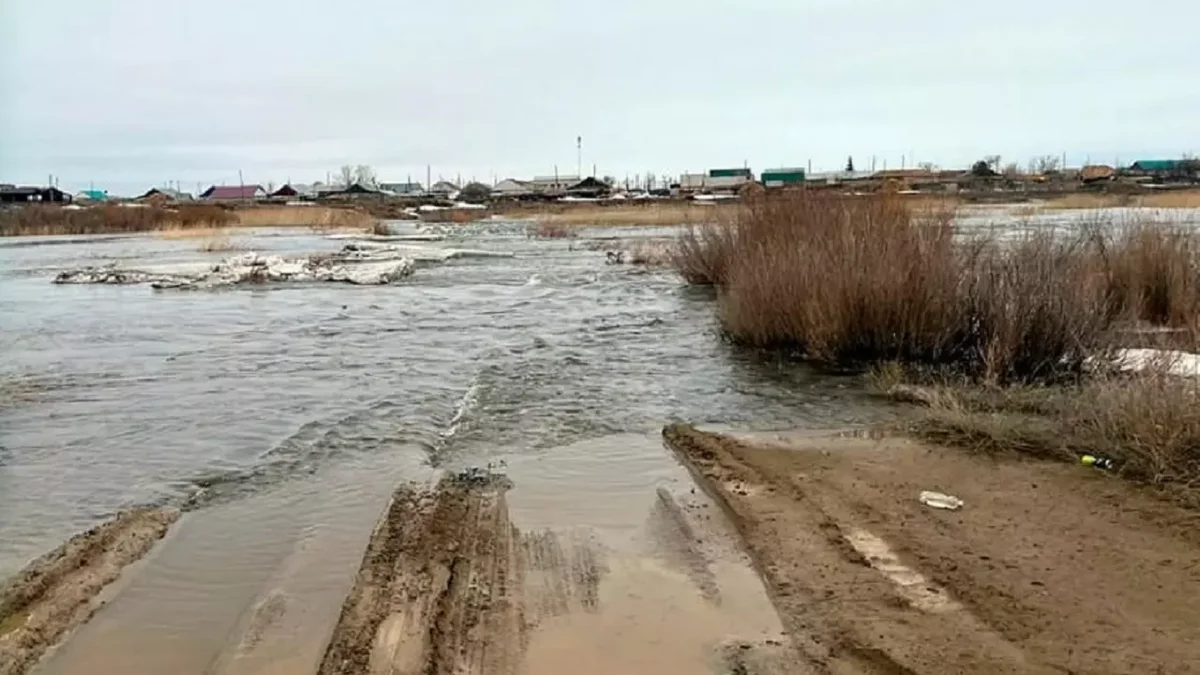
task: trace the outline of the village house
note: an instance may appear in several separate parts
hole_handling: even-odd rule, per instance
[[[428,191],[431,196],[439,197],[448,199],[452,198],[460,192],[460,188],[451,181],[440,180],[431,185]]]
[[[424,189],[421,183],[417,182],[397,182],[395,183],[380,183],[379,188],[383,191],[392,195],[402,197],[420,197],[425,195]]]
[[[1090,184],[1113,180],[1116,175],[1116,171],[1112,166],[1104,165],[1089,165],[1081,168],[1079,172],[1079,180],[1085,184]]]
[[[192,194],[165,187],[155,187],[138,197],[138,201],[186,202],[190,202],[194,199]]]
[[[798,185],[806,182],[806,170],[803,168],[789,168],[766,169],[760,175],[761,183],[766,187],[781,187],[789,185]]]
[[[212,201],[230,201],[235,200],[250,201],[267,197],[267,192],[261,185],[219,186],[213,185],[200,195],[201,199]]]
[[[294,200],[305,199],[316,199],[318,196],[318,191],[314,185],[298,183],[287,183],[282,186],[270,194],[270,198],[281,199],[290,199]]]
[[[47,187],[6,185],[0,187],[0,203],[9,204],[40,203],[69,203],[73,200],[70,195],[53,186]]]
[[[753,173],[748,169],[714,169],[704,173],[685,173],[681,175],[676,189],[681,194],[737,194],[743,186],[754,181]]]
[[[493,197],[502,198],[519,198],[528,197],[534,195],[533,190],[527,182],[509,178],[501,181],[491,188],[491,193]]]
[[[530,188],[533,192],[548,195],[560,195],[565,194],[567,189],[572,186],[578,184],[582,179],[578,176],[535,176],[532,180],[527,183]]]
[[[612,186],[594,177],[588,177],[567,188],[566,192],[568,196],[582,198],[601,198],[608,197],[612,192]]]
[[[108,200],[109,198],[107,191],[91,189],[83,190],[76,193],[73,198],[75,202],[103,202]]]

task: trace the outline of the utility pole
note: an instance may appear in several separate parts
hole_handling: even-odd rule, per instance
[[[239,169],[239,180],[240,198],[245,202],[245,197],[243,173],[241,169]]]
[[[577,137],[577,176],[582,178],[582,139],[581,135]]]
[[[427,190],[431,189],[432,185],[431,176],[431,166],[427,163],[427,175],[426,188]]]

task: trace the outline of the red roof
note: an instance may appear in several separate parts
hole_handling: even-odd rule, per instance
[[[247,185],[245,186],[212,186],[206,192],[202,194],[202,198],[218,200],[249,199],[253,199],[264,191],[260,185]]]

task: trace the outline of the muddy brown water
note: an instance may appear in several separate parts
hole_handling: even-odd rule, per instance
[[[43,672],[141,672],[312,673],[350,586],[372,528],[398,481],[430,479],[437,470],[492,465],[507,472],[516,486],[507,497],[514,524],[525,530],[584,531],[606,551],[605,612],[547,628],[528,645],[529,672],[561,672],[562,661],[587,653],[598,674],[638,666],[675,672],[652,660],[672,653],[671,668],[701,658],[701,648],[740,625],[757,634],[777,626],[754,575],[734,556],[713,568],[749,605],[704,612],[697,582],[656,551],[655,519],[660,487],[688,496],[690,482],[657,436],[665,421],[717,422],[752,429],[850,426],[887,415],[864,397],[854,379],[829,376],[729,348],[716,332],[710,295],[685,287],[669,272],[605,264],[603,238],[662,235],[662,230],[586,230],[578,240],[529,240],[524,224],[491,222],[459,227],[448,244],[515,252],[510,259],[465,259],[419,269],[411,279],[389,287],[314,286],[175,293],[141,287],[53,286],[53,273],[80,264],[181,262],[221,256],[194,252],[200,242],[142,236],[93,238],[60,243],[27,239],[0,241],[0,374],[7,394],[0,411],[0,577],[123,507],[144,504],[180,505],[187,511],[165,541],[109,594],[113,600],[46,662]],[[273,252],[333,250],[341,244],[308,232],[277,231],[234,237],[257,251]],[[668,641],[643,627],[670,625],[683,617],[693,626]]]

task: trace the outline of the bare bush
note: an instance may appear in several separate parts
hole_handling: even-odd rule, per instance
[[[1002,241],[989,235],[963,240],[956,236],[953,211],[943,207],[917,208],[894,195],[851,197],[798,191],[751,200],[734,223],[685,232],[674,248],[674,266],[688,282],[719,285],[719,310],[724,331],[736,342],[762,347],[800,348],[809,358],[839,365],[889,360],[951,368],[993,382],[1048,380],[1078,373],[1085,359],[1105,347],[1114,320],[1113,287],[1135,285],[1114,261],[1138,260],[1130,243],[1139,240],[1105,235],[1098,241],[1094,232],[1037,232]],[[1176,238],[1170,246],[1145,247],[1147,259],[1134,265],[1142,276],[1157,280],[1137,287],[1152,290],[1165,286],[1176,291],[1147,293],[1152,299],[1165,293],[1181,308],[1180,315],[1196,316],[1185,304],[1193,285],[1182,271],[1196,268],[1181,255],[1164,262],[1165,253],[1194,250]],[[1162,312],[1138,310],[1147,320],[1162,321]]]

